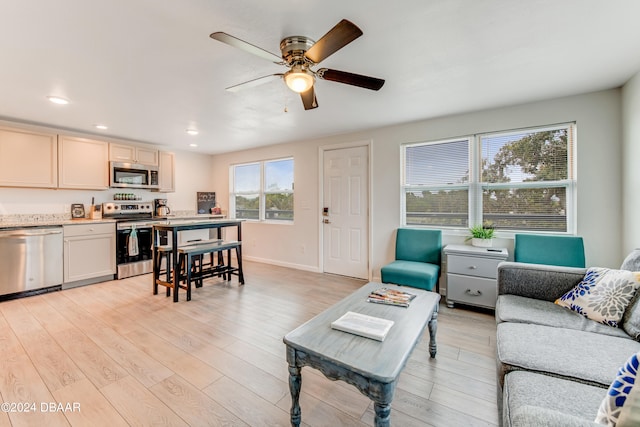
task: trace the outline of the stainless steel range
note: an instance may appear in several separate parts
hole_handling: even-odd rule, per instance
[[[117,278],[120,279],[152,272],[153,242],[153,224],[161,222],[153,219],[153,202],[141,202],[124,201],[103,203],[103,217],[116,219],[116,252]]]

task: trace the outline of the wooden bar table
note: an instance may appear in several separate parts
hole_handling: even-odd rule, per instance
[[[173,298],[174,302],[178,301],[179,278],[178,269],[178,236],[179,232],[188,230],[217,229],[217,238],[222,239],[222,228],[231,227],[236,227],[237,231],[237,239],[240,243],[242,239],[241,226],[243,220],[233,219],[186,220],[181,220],[177,219],[165,224],[153,224],[154,236],[154,254],[159,244],[159,233],[163,231],[167,232],[171,237],[172,246],[171,267],[172,274],[171,276],[173,291]],[[153,281],[158,274],[156,263],[154,262]],[[241,245],[238,249],[238,262],[241,266]]]

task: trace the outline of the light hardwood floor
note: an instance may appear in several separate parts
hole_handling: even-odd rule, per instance
[[[174,303],[163,294],[152,295],[150,274],[0,303],[0,400],[5,404],[0,413],[0,426],[179,426],[190,425],[289,426],[290,399],[282,336],[361,286],[363,281],[247,262],[245,270],[246,286],[238,286],[235,276],[230,285],[216,279],[206,280],[204,288],[194,289],[192,301],[186,303],[183,290],[180,303]],[[448,309],[441,303],[437,337],[439,351],[435,360],[428,357],[428,331],[415,349],[399,381],[392,407],[391,421],[393,426],[497,426],[495,358],[495,321],[491,314],[462,309]],[[301,401],[303,425],[313,426],[372,426],[374,411],[370,401],[348,384],[328,380],[312,369],[304,368]],[[6,412],[6,403],[14,404],[10,409],[21,412]]]

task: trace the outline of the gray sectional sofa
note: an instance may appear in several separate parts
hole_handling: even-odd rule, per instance
[[[567,309],[554,304],[555,300],[578,284],[584,276],[586,269],[506,262],[498,266],[498,298],[496,308],[497,334],[498,404],[502,411],[502,424],[508,427],[539,426],[602,426],[594,422],[598,409],[619,369],[629,357],[640,350],[640,290],[627,308],[620,329],[597,323]],[[621,268],[640,272],[640,250],[635,250],[625,261]]]

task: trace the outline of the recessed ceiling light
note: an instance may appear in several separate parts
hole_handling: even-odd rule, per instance
[[[193,148],[198,147],[198,144],[193,143],[188,145],[191,147],[195,147]]]
[[[187,129],[186,132],[190,135],[198,135],[198,131],[195,129]]]
[[[66,99],[61,97],[55,96],[48,96],[47,99],[51,102],[56,104],[63,105],[69,104],[69,100]]]
[[[105,125],[101,124],[95,124],[94,126],[95,128],[101,130],[105,130],[109,128]]]

